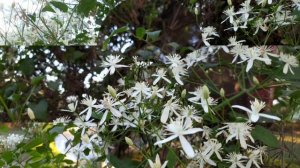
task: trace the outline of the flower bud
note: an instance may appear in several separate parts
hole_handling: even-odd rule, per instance
[[[200,4],[196,3],[194,10],[195,15],[199,15],[199,5]]]
[[[260,83],[258,79],[254,76],[253,75],[253,80],[254,84],[258,85]]]
[[[116,91],[112,86],[108,85],[107,87],[108,91],[113,98],[116,98]]]
[[[181,93],[181,98],[185,98],[187,92],[185,88]]]
[[[208,99],[210,96],[209,97],[210,93],[210,92],[207,86],[205,84],[202,88],[203,94],[204,99]]]
[[[31,108],[27,108],[27,114],[32,121],[33,119],[34,121],[35,117],[34,113]]]
[[[89,143],[89,138],[87,134],[83,134],[85,135],[82,135],[81,140],[86,143]]]
[[[132,140],[128,137],[125,137],[125,139],[126,143],[130,146],[134,146],[134,144]]]
[[[221,97],[225,97],[225,92],[223,88],[222,89],[221,87],[220,92]]]
[[[227,0],[228,5],[231,6],[232,6],[232,1],[231,0]]]

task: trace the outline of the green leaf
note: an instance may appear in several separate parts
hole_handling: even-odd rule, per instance
[[[48,108],[48,104],[46,100],[44,99],[42,100],[40,100],[38,104],[30,104],[29,106],[32,110],[34,113],[36,119],[42,120],[46,121],[48,117],[47,110]]]
[[[14,158],[14,153],[10,151],[4,151],[4,153],[3,151],[1,155],[0,155],[2,159],[4,159],[8,164],[12,162],[14,160],[13,156]]]
[[[177,43],[175,42],[171,42],[167,44],[170,46],[175,50],[176,50],[181,46]]]
[[[254,130],[253,130],[251,134],[252,134],[253,138],[256,140],[258,140],[262,142],[266,145],[270,147],[277,148],[280,146],[278,139],[273,135],[271,131],[259,125],[257,125]]]
[[[56,13],[54,9],[48,4],[42,9],[42,12],[49,12]]]
[[[20,61],[19,64],[19,69],[23,74],[29,76],[33,74],[31,73],[33,73],[35,69],[34,67],[34,63],[33,59],[24,59]]]
[[[123,159],[122,160],[113,155],[109,155],[108,159],[109,161],[114,167],[119,168],[131,168],[136,167],[138,166],[138,162],[133,161],[127,158]]]
[[[59,85],[60,85],[58,81],[51,81],[47,82],[47,84],[48,88],[54,91],[57,91],[59,87]]]
[[[157,31],[150,32],[146,32],[147,36],[147,40],[151,40],[152,42],[157,41],[160,34],[161,30],[157,30]]]
[[[77,10],[79,14],[83,14],[84,16],[88,16],[90,12],[91,11],[95,9],[96,9],[97,5],[97,0],[80,0],[80,1],[77,7]]]
[[[65,127],[63,126],[55,126],[48,132],[51,134],[55,133],[59,134],[64,132]]]
[[[35,138],[30,141],[25,145],[23,147],[24,150],[29,150],[42,144],[43,144],[43,138],[41,137],[37,137]]]
[[[51,1],[50,3],[55,7],[61,11],[65,13],[68,11],[68,7],[65,3],[57,1]]]
[[[144,36],[146,33],[146,32],[145,28],[141,27],[139,27],[136,29],[136,33],[135,33],[137,38],[140,40],[142,40]]]
[[[36,76],[38,77],[33,77],[31,81],[31,84],[34,85],[38,85],[43,81],[44,77],[45,76]]]
[[[8,133],[10,129],[5,125],[0,125],[0,134],[7,133]]]
[[[166,159],[167,161],[168,159],[168,164],[167,162],[168,167],[175,167],[177,158],[177,156],[175,152],[175,151],[170,148],[169,149]]]

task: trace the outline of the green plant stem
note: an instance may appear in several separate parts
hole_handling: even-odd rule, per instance
[[[2,96],[0,94],[0,101],[8,115],[12,121],[15,121],[14,117],[12,116],[9,109],[8,108],[8,107],[5,102]]]

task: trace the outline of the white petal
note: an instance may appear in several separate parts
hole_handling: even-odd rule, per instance
[[[155,79],[153,83],[153,85],[156,85],[157,83],[160,79],[159,77]]]
[[[114,74],[115,70],[115,68],[116,67],[112,66],[110,68],[110,75]]]
[[[160,121],[163,123],[166,123],[167,119],[168,121],[169,113],[169,108],[167,107],[165,108],[164,108],[162,113]]]
[[[165,168],[167,165],[168,161],[165,161],[163,165],[162,164],[161,168]]]
[[[288,70],[289,64],[285,64],[283,69],[283,73],[286,74],[287,74]]]
[[[271,119],[280,121],[281,119],[279,117],[271,115],[260,113],[262,114],[258,114],[262,117],[263,117]]]
[[[261,116],[257,113],[258,114],[252,113],[250,116],[251,121],[253,122],[257,122],[259,120],[259,116]]]
[[[162,144],[170,141],[178,137],[178,135],[173,135],[169,137],[160,141],[156,142],[154,145]]]
[[[175,75],[175,79],[177,82],[178,83],[181,85],[183,85],[183,82],[181,80],[179,75]]]
[[[242,136],[238,137],[240,138],[240,144],[243,149],[247,149],[247,146],[245,138]]]
[[[107,76],[109,71],[109,70],[110,69],[107,68],[103,69],[100,73],[100,77],[103,78]]]
[[[251,114],[253,113],[251,110],[245,107],[238,105],[233,105],[232,108],[237,108],[245,111]]]
[[[99,125],[101,125],[105,122],[108,112],[107,110],[106,110],[102,117],[100,123],[99,121]]]
[[[161,165],[161,163],[159,155],[157,154],[156,156],[155,163]]]
[[[208,113],[209,110],[208,107],[206,100],[202,100],[204,101],[201,103],[203,110],[204,108],[205,113]]]
[[[249,59],[248,62],[246,69],[246,73],[247,72],[252,68],[254,60],[253,59]]]
[[[88,108],[88,110],[86,116],[85,121],[87,121],[91,118],[92,112],[92,108]]]
[[[204,130],[200,128],[192,128],[190,129],[189,129],[183,132],[183,135],[194,134],[198,132],[199,132]]]
[[[119,119],[122,115],[119,111],[114,108],[111,108],[110,110],[114,116],[118,117]]]
[[[180,141],[183,149],[184,151],[187,155],[187,156],[191,158],[195,156],[195,153],[191,145],[186,139],[184,136],[179,136]]]
[[[171,81],[165,77],[162,77],[163,79],[169,83],[171,83]]]
[[[154,164],[149,158],[148,160],[150,167],[150,168],[154,168]]]

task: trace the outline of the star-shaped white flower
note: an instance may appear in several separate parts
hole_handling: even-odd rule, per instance
[[[165,161],[162,165],[161,163],[159,155],[157,153],[156,158],[154,163],[152,160],[148,159],[148,162],[150,166],[150,168],[165,168],[167,165],[168,161]]]
[[[256,101],[250,101],[251,105],[251,109],[238,105],[234,105],[231,107],[236,108],[243,110],[247,112],[249,117],[249,120],[253,122],[257,122],[261,116],[262,117],[263,117],[271,119],[280,121],[281,119],[279,117],[271,115],[260,113],[259,113],[265,106],[265,102],[261,101],[260,101],[257,99],[254,100]]]
[[[239,141],[242,148],[247,149],[248,144],[247,146],[246,140],[249,138],[253,143],[255,141],[251,135],[251,130],[252,128],[250,124],[248,123],[224,123],[227,125],[218,129],[223,131],[218,132],[217,135],[217,136],[223,133],[224,133],[227,138],[226,139],[226,143],[234,138]],[[223,130],[226,129],[227,129],[227,131]]]
[[[97,99],[94,99],[90,96],[89,96],[80,102],[82,103],[80,104],[83,104],[87,106],[88,107],[81,112],[80,113],[81,116],[82,114],[86,113],[85,121],[87,121],[91,118],[92,114],[93,107],[94,108],[98,108],[99,106],[100,105],[96,105]]]
[[[105,59],[102,64],[102,67],[106,67],[104,68],[108,67],[110,74],[110,75],[114,74],[116,68],[127,67],[129,66],[118,64],[123,58],[120,58],[120,55],[108,55]]]
[[[171,83],[171,81],[170,80],[166,78],[166,71],[162,68],[158,69],[157,68],[156,74],[151,75],[157,78],[153,81],[153,85],[155,85],[162,79],[169,83]]]
[[[289,69],[291,73],[294,74],[294,73],[291,67],[297,67],[299,66],[299,62],[295,56],[287,54],[280,53],[280,60],[284,62],[285,64],[283,69],[283,73],[287,74],[287,73]]]
[[[225,160],[226,160],[226,161],[231,163],[231,166],[228,168],[245,168],[245,165],[244,167],[243,162],[247,161],[244,159],[247,159],[247,157],[242,155],[243,154],[232,152],[234,153],[230,153],[227,155],[227,159],[223,159]]]
[[[195,156],[195,153],[191,145],[184,136],[185,135],[195,134],[196,133],[202,131],[202,129],[200,128],[192,128],[192,124],[193,123],[184,121],[182,118],[179,118],[175,121],[171,121],[171,123],[166,125],[166,130],[169,131],[171,136],[170,136],[167,138],[157,142],[154,145],[162,144],[170,141],[178,137],[180,141],[182,147],[187,156],[191,158]]]
[[[217,102],[211,97],[210,96],[210,92],[207,86],[205,84],[204,86],[196,88],[197,89],[193,92],[188,92],[193,95],[195,96],[188,99],[188,100],[193,103],[201,105],[205,113],[208,113],[209,111],[209,106],[214,105],[216,105]],[[200,103],[199,101],[200,99]]]

